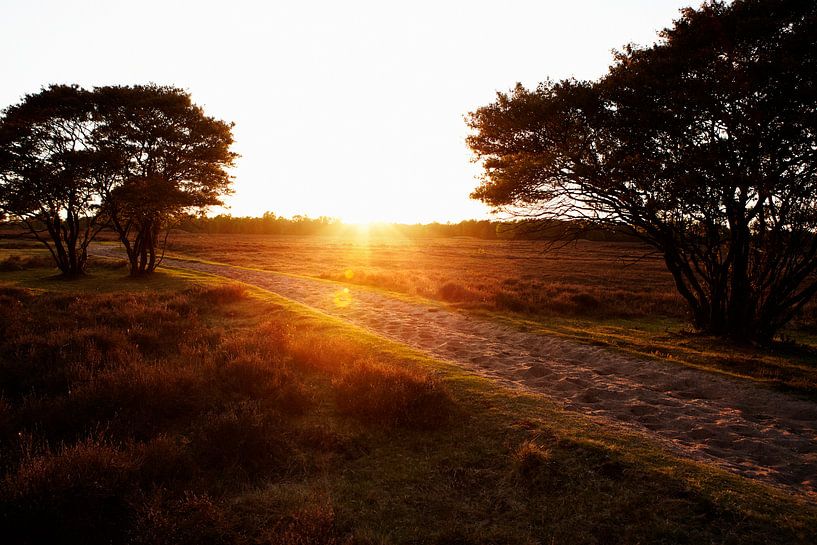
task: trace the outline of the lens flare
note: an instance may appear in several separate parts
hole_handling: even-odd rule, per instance
[[[349,306],[352,302],[353,298],[349,288],[344,288],[337,291],[333,296],[333,300],[336,307],[340,308],[344,308]]]

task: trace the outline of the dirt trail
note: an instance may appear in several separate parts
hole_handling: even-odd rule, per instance
[[[367,328],[379,334],[480,373],[547,396],[569,409],[656,435],[686,456],[717,464],[736,473],[777,485],[817,501],[817,403],[744,382],[669,363],[639,360],[602,349],[529,332],[440,307],[402,300],[374,290],[229,266],[165,258],[164,266],[201,271],[247,282]],[[113,249],[98,248],[95,253],[113,255]]]

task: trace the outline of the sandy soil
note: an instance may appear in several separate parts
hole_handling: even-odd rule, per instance
[[[518,388],[541,393],[566,407],[610,424],[635,429],[657,437],[685,456],[719,465],[735,473],[774,484],[817,501],[817,403],[742,381],[707,373],[668,362],[639,360],[603,349],[525,331],[434,305],[406,301],[374,290],[223,265],[167,259],[162,266],[192,269],[236,279],[268,290],[366,328],[374,332]],[[97,248],[96,253],[111,253],[115,250]]]

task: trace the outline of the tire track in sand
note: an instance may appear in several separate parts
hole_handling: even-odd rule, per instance
[[[226,265],[165,258],[163,266],[200,271],[246,282],[364,327],[376,333],[500,381],[547,396],[566,408],[609,422],[613,421],[658,437],[685,456],[716,464],[736,473],[782,487],[817,502],[817,403],[736,379],[715,375],[667,362],[641,360],[602,349],[544,335],[522,331],[511,326],[430,305],[402,300],[378,291]],[[111,249],[95,248],[97,254],[120,255]]]

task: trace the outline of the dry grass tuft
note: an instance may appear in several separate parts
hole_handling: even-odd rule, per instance
[[[518,448],[514,451],[512,457],[514,470],[518,475],[524,479],[530,480],[537,479],[543,471],[547,471],[554,464],[550,450],[542,446],[538,443],[532,440],[527,440],[520,444]]]

